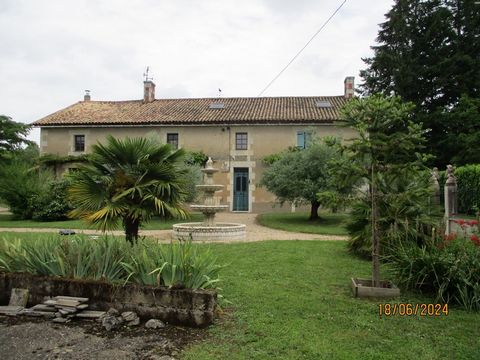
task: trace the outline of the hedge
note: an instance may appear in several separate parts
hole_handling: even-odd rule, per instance
[[[458,194],[458,207],[460,213],[465,213],[474,214],[480,206],[480,164],[474,164],[470,165],[466,165],[455,169],[455,175],[457,180]]]

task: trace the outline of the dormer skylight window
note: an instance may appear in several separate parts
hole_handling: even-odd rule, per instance
[[[326,100],[320,100],[316,102],[316,106],[320,108],[330,108],[332,107],[332,103],[331,105],[330,101]]]
[[[211,103],[209,106],[210,109],[223,109],[225,108],[225,104],[220,102],[215,102],[217,103]]]

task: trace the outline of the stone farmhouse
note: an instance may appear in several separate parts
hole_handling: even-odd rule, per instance
[[[218,193],[218,201],[222,204],[228,204],[230,211],[255,212],[278,211],[278,205],[274,210],[275,196],[257,185],[264,169],[263,158],[268,155],[280,152],[292,146],[305,147],[308,133],[313,130],[319,137],[332,135],[347,138],[353,137],[353,130],[337,127],[338,110],[354,93],[354,77],[347,77],[344,82],[344,94],[339,96],[279,97],[237,98],[205,98],[155,99],[155,84],[151,81],[144,81],[144,100],[114,101],[93,101],[88,91],[83,100],[36,121],[33,125],[41,129],[41,153],[62,156],[88,154],[91,145],[104,140],[108,134],[118,138],[144,136],[152,132],[157,133],[164,141],[176,148],[181,147],[191,151],[202,151],[214,160],[214,166],[222,170],[215,175],[215,181],[225,186],[223,191]],[[290,207],[283,207],[284,211],[290,211]]]

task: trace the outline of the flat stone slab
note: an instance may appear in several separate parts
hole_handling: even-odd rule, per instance
[[[0,306],[0,314],[11,316],[14,316],[18,314],[23,310],[24,310],[24,307],[20,306]]]
[[[17,306],[26,307],[28,300],[29,293],[28,289],[13,288],[11,291],[10,301],[9,302],[9,306]]]
[[[76,314],[76,317],[79,318],[92,318],[94,319],[99,318],[106,314],[106,312],[104,311],[97,311],[89,310],[85,310],[81,312]]]

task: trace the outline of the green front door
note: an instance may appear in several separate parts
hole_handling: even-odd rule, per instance
[[[248,168],[234,168],[234,185],[233,183],[234,192],[233,211],[248,211]]]

